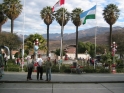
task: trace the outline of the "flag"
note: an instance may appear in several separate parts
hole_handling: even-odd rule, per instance
[[[95,19],[96,7],[96,5],[90,9],[86,11],[81,13],[80,16],[82,23],[85,24],[87,19]]]
[[[56,10],[54,9],[64,4],[65,2],[65,0],[60,0],[53,6],[52,11]]]

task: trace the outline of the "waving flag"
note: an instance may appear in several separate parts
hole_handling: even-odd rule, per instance
[[[86,11],[81,13],[80,16],[82,23],[85,24],[87,19],[95,19],[96,7],[96,5],[90,9]]]
[[[52,11],[55,11],[56,8],[59,7],[65,3],[65,0],[60,0],[53,6]]]

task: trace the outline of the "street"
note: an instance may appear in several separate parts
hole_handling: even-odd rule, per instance
[[[124,91],[124,83],[93,83],[95,84],[91,83],[72,83],[74,84],[66,83],[67,84],[63,83],[0,83],[0,93],[123,93]]]
[[[123,73],[109,74],[105,73],[107,74],[98,73],[100,74],[91,73],[87,74],[88,73],[78,74],[74,74],[56,73],[52,73],[52,78],[51,82],[47,82],[45,81],[46,77],[46,75],[44,72],[43,77],[44,80],[41,80],[37,81],[36,76],[36,72],[33,72],[32,74],[32,78],[33,80],[28,81],[26,80],[27,74],[27,72],[5,72],[3,76],[0,80],[0,93],[124,93],[124,75]]]

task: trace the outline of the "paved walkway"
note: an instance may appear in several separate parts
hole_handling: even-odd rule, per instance
[[[124,83],[124,73],[108,74],[93,74],[95,73],[89,74],[85,73],[81,74],[64,74],[56,73],[52,73],[52,78],[51,83]],[[45,72],[43,75],[43,79],[45,80],[41,80],[37,81],[36,76],[36,72],[33,72],[32,74],[32,78],[33,80],[28,81],[26,80],[27,74],[27,72],[4,72],[4,74],[2,78],[0,79],[0,83],[4,82],[7,83],[29,83],[27,82],[34,83],[46,83],[45,78],[46,80],[46,76]]]

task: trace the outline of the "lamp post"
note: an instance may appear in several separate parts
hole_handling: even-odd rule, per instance
[[[113,60],[112,69],[112,73],[115,73],[116,72],[115,67],[115,52],[117,51],[116,47],[117,49],[117,45],[114,41],[112,45],[111,44],[112,52]]]

